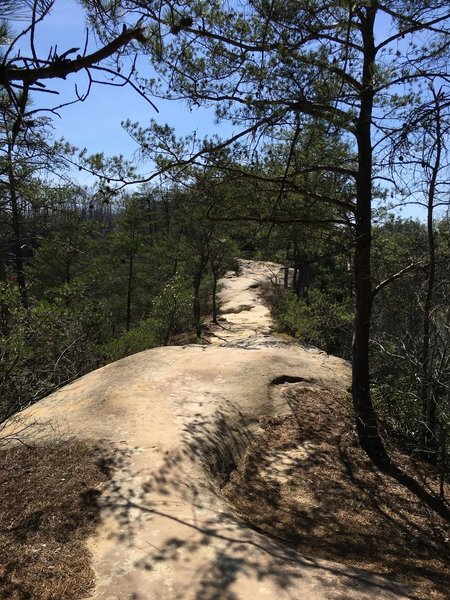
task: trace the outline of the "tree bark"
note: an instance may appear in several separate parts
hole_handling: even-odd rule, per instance
[[[435,118],[435,137],[434,141],[436,150],[435,160],[431,172],[431,178],[429,182],[427,204],[427,230],[429,254],[429,265],[426,295],[424,305],[424,316],[422,338],[422,347],[421,366],[422,370],[421,383],[421,392],[423,431],[423,449],[425,457],[431,460],[436,460],[438,449],[436,407],[436,399],[433,389],[430,364],[431,318],[436,271],[436,253],[433,220],[433,214],[436,186],[441,160],[442,146],[440,112],[439,102],[435,94],[436,109]]]
[[[356,125],[356,134],[358,150],[358,171],[356,181],[356,216],[354,262],[355,286],[355,315],[352,348],[352,398],[359,441],[361,446],[375,462],[389,461],[379,433],[376,415],[373,405],[370,390],[369,359],[369,343],[372,303],[371,262],[371,234],[372,174],[372,152],[371,129],[374,93],[373,86],[373,76],[376,53],[374,39],[374,25],[377,8],[377,3],[373,2],[366,8],[365,15],[361,20],[361,29],[364,49],[363,84],[360,99],[360,109]]]
[[[6,336],[9,331],[8,323],[9,319],[9,310],[8,306],[6,302],[0,302],[0,334]],[[0,284],[6,288],[7,282],[7,275],[5,259],[3,250],[0,247]]]
[[[49,64],[48,61],[40,60],[29,61],[33,65],[26,67],[17,67],[10,64],[0,64],[0,86],[9,87],[10,83],[14,81],[19,81],[28,84],[32,84],[40,80],[57,78],[64,79],[69,75],[84,69],[88,69],[93,66],[107,59],[126,46],[131,40],[146,41],[143,27],[136,26],[125,30],[109,43],[93,53],[85,56],[78,56],[73,59],[67,58],[71,53],[56,60]]]

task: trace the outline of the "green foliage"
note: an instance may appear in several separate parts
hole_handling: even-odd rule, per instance
[[[279,329],[297,338],[302,342],[316,346],[330,353],[337,354],[348,357],[350,350],[349,345],[351,337],[352,313],[350,302],[343,303],[337,302],[330,295],[313,288],[306,299],[297,297],[292,290],[284,290],[275,308],[275,314]]]
[[[139,322],[135,327],[104,344],[98,349],[103,362],[111,362],[132,354],[157,346],[167,345],[172,336],[191,330],[193,326],[192,311],[192,293],[188,280],[179,276],[174,276],[163,286],[160,292],[153,300],[149,316]]]
[[[49,232],[44,232],[36,240],[37,249],[34,254],[32,266],[30,270],[33,291],[42,297],[51,288],[56,288],[64,284],[68,284],[82,275],[91,272],[91,263],[96,250],[96,246],[99,235],[99,224],[93,221],[86,220],[77,210],[63,212],[58,220],[56,227]]]
[[[115,361],[125,357],[159,345],[159,339],[157,333],[157,325],[153,319],[149,318],[143,320],[135,327],[125,332],[119,337],[113,339],[99,347],[99,353],[102,363],[107,363]]]
[[[373,312],[372,343],[372,393],[377,409],[391,432],[398,434],[411,449],[423,450],[424,415],[423,410],[424,373],[423,354],[424,305],[429,269],[429,260],[426,225],[415,221],[390,219],[374,231],[374,272],[378,281],[382,281],[409,264],[416,265],[402,277],[390,283],[375,298]],[[450,261],[448,238],[448,221],[444,220],[433,223],[436,246],[435,288],[433,295],[433,307],[429,319],[430,351],[428,363],[429,376],[426,382],[426,392],[436,403],[436,436],[445,447],[444,456],[449,446],[448,432],[450,423],[448,397],[450,386],[450,359],[447,352],[450,347],[450,289],[448,277],[448,265]],[[436,450],[435,458],[442,462],[442,450]]]
[[[0,305],[5,316],[3,333],[0,337],[0,357],[2,368],[0,379],[0,420],[17,411],[84,373],[94,366],[93,359],[93,343],[86,330],[83,316],[74,311],[61,301],[50,303],[44,300],[36,302],[30,310],[24,309],[19,300],[18,290],[15,285],[9,284],[4,286],[0,294]]]
[[[167,345],[171,335],[191,329],[193,325],[192,305],[193,297],[193,293],[190,285],[186,278],[175,275],[164,285],[161,291],[154,300],[151,310],[151,317],[153,321],[156,335],[160,345]]]
[[[0,336],[2,367],[0,420],[92,368],[154,346],[188,340],[194,325],[193,304],[193,277],[201,264],[202,273],[198,294],[199,309],[207,310],[213,284],[212,270],[219,277],[229,262],[229,247],[227,233],[217,231],[206,218],[205,211],[198,203],[190,207],[182,206],[185,201],[176,189],[159,192],[146,188],[115,206],[107,205],[79,189],[40,188],[38,181],[32,181],[34,197],[45,195],[52,203],[39,205],[39,210],[24,214],[21,219],[22,235],[26,239],[24,259],[28,299],[28,311],[21,302],[13,254],[2,249],[12,247],[13,233],[7,226],[0,226],[0,284],[2,291],[0,302]]]

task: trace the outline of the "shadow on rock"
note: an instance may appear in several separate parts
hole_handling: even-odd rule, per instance
[[[304,597],[323,597],[324,590],[328,598],[399,598],[404,588],[373,574],[368,575],[359,570],[305,557],[273,538],[263,537],[234,515],[221,496],[221,489],[229,480],[250,444],[255,443],[251,431],[253,423],[238,411],[230,408],[230,412],[218,411],[209,417],[198,414],[184,428],[184,442],[179,449],[163,456],[157,470],[150,474],[136,469],[138,455],[131,452],[103,499],[103,514],[114,518],[117,528],[112,534],[114,544],[120,543],[122,553],[132,558],[123,569],[139,583],[133,591],[136,599],[153,598],[152,589],[158,589],[158,598],[174,600],[240,600],[258,597],[287,598],[298,590],[300,579]],[[265,498],[274,511],[261,517],[278,520],[280,491],[276,485],[264,488]],[[142,592],[138,585],[146,586],[147,592]]]

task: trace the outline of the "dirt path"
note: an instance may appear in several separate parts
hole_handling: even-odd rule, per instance
[[[152,349],[124,359],[89,374],[23,412],[27,420],[42,424],[48,435],[71,436],[99,443],[106,457],[114,449],[123,460],[110,488],[103,494],[104,518],[95,538],[89,541],[97,583],[92,597],[97,600],[152,600],[359,599],[383,599],[408,598],[407,590],[379,577],[323,560],[308,559],[245,526],[221,497],[220,488],[257,427],[259,417],[290,412],[279,388],[287,381],[303,381],[331,389],[346,389],[350,370],[344,361],[315,350],[308,350],[274,335],[269,311],[259,302],[258,284],[277,274],[278,266],[244,261],[239,275],[227,274],[221,296],[223,321],[212,329],[208,344]]]

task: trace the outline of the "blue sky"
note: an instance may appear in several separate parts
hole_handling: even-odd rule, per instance
[[[175,127],[180,136],[196,130],[201,134],[212,133],[219,129],[215,123],[213,110],[202,109],[190,112],[183,103],[154,99],[159,114],[142,98],[128,87],[118,88],[96,85],[86,100],[60,110],[61,118],[54,119],[55,136],[64,136],[67,140],[80,147],[87,146],[93,153],[107,150],[109,154],[134,152],[135,147],[129,137],[120,127],[120,123],[127,118],[144,124],[152,118]],[[82,9],[76,0],[56,0],[51,12],[38,26],[36,36],[36,46],[41,56],[46,56],[50,49],[57,44],[59,54],[73,47],[83,47],[85,42],[85,17]],[[61,101],[75,98],[74,89],[76,83],[81,91],[86,90],[86,77],[81,74],[75,74],[64,80],[51,80],[47,87],[59,91],[59,96],[44,94],[35,94],[35,107],[53,106]],[[144,76],[151,77],[155,73],[148,59],[142,58],[139,69]],[[95,42],[92,38],[90,45],[91,51],[95,49]],[[22,23],[16,22],[17,31]],[[225,128],[230,132],[230,125]]]
[[[86,100],[60,110],[61,118],[55,117],[53,121],[55,138],[63,137],[72,144],[81,148],[87,147],[90,153],[103,152],[108,155],[122,154],[130,159],[137,147],[119,124],[126,119],[139,122],[144,125],[154,118],[161,124],[167,123],[176,128],[177,134],[185,135],[195,130],[201,135],[216,132],[213,110],[189,111],[183,103],[153,99],[159,114],[142,98],[129,87],[121,88],[96,85]],[[40,56],[46,56],[51,48],[57,44],[59,55],[70,48],[84,46],[86,28],[83,11],[75,0],[57,0],[49,15],[38,25],[35,44]],[[59,96],[36,92],[34,98],[35,108],[52,107],[61,102],[75,98],[74,89],[76,83],[80,91],[86,90],[86,77],[82,73],[68,77],[66,81],[52,80],[47,84],[48,88],[59,92]],[[145,70],[144,76],[151,76],[154,72],[148,60],[142,58],[140,68]],[[16,22],[16,29],[24,23]],[[95,48],[93,39],[91,50]]]

